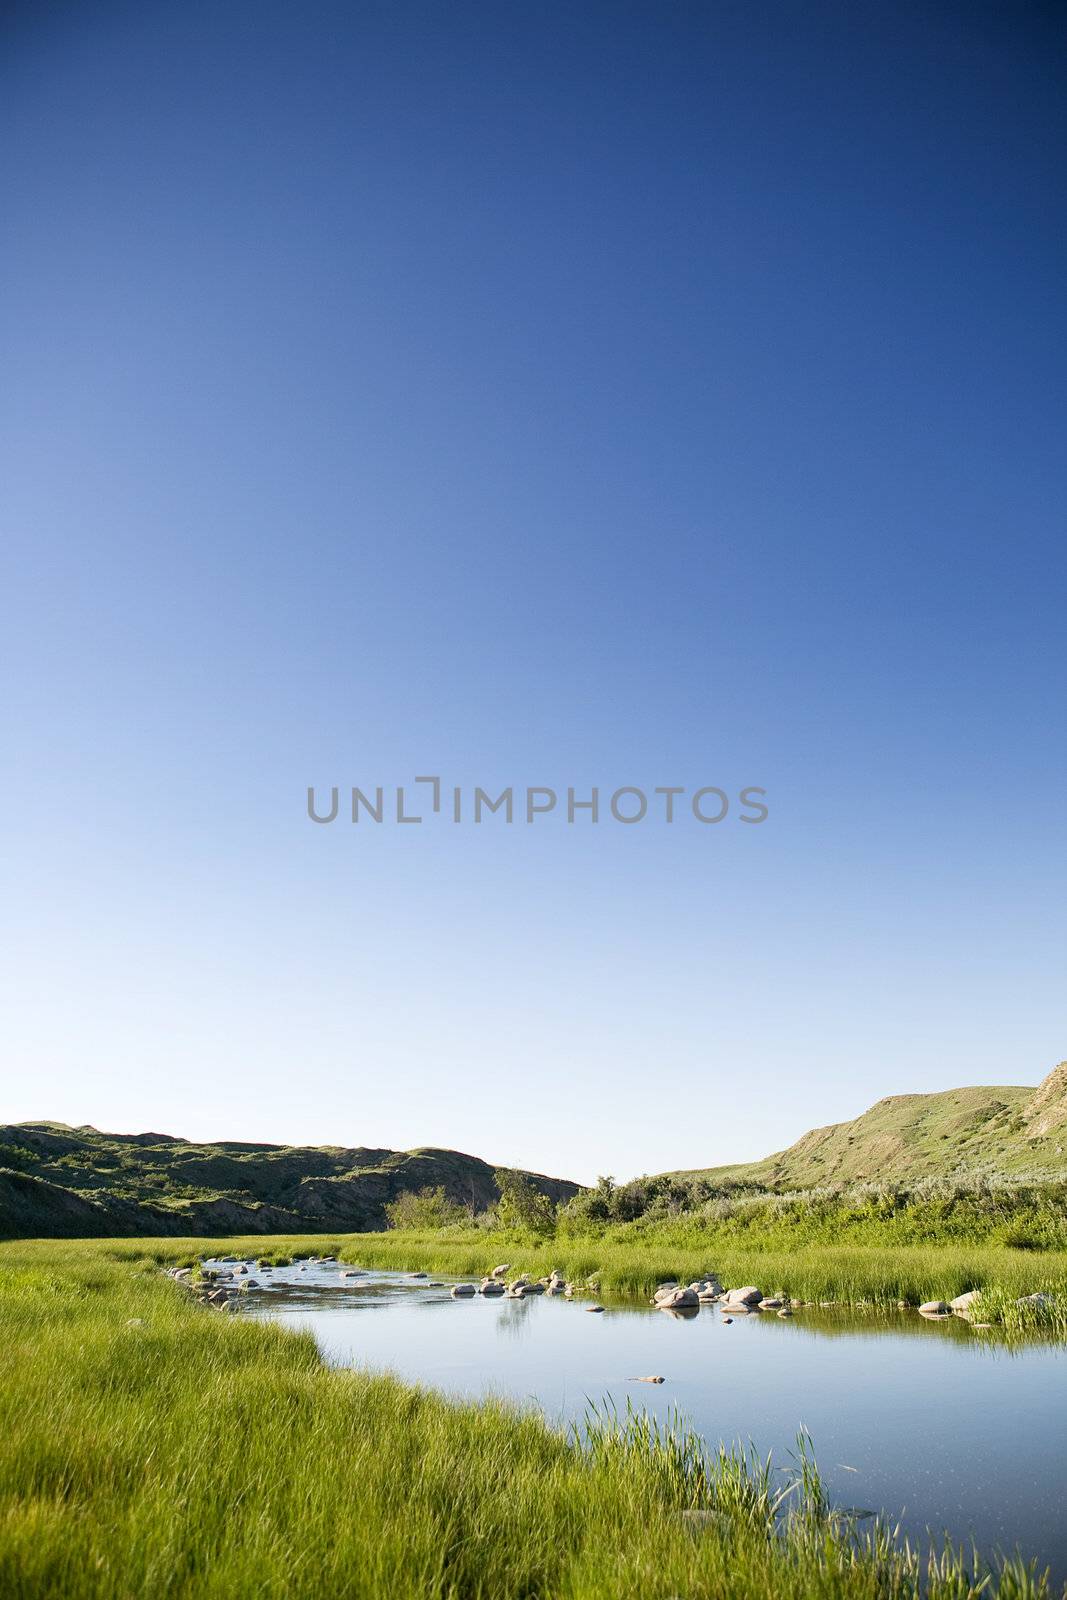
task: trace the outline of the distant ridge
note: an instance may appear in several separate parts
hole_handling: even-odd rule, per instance
[[[781,1190],[881,1179],[910,1180],[957,1174],[996,1173],[1011,1177],[1067,1177],[1067,1061],[1056,1066],[1039,1086],[972,1086],[931,1093],[884,1097],[855,1120],[810,1130],[789,1148],[754,1163],[695,1170],[676,1175],[744,1182]]]
[[[345,1231],[370,1231],[388,1225],[384,1206],[402,1193],[441,1187],[450,1199],[481,1210],[499,1197],[492,1166],[481,1159],[451,1150],[428,1148],[399,1152],[382,1148],[300,1147],[227,1141],[200,1145],[163,1133],[118,1134],[46,1121],[0,1126],[0,1238],[67,1237]],[[578,1184],[540,1174],[522,1173],[533,1186],[557,1202],[578,1192]]]

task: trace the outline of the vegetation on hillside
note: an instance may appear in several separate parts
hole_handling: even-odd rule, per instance
[[[325,1368],[310,1336],[199,1308],[158,1270],[182,1253],[175,1244],[92,1242],[0,1245],[0,1592],[29,1600],[153,1600],[162,1595],[212,1600],[406,1600],[623,1600],[687,1595],[692,1600],[805,1600],[836,1595],[858,1600],[1028,1600],[1049,1594],[1048,1583],[1016,1562],[986,1573],[952,1550],[926,1557],[899,1544],[883,1526],[866,1532],[828,1507],[810,1458],[802,1454],[790,1484],[738,1455],[709,1456],[697,1440],[638,1421],[601,1420],[581,1446],[527,1413],[458,1405],[387,1379]]]
[[[467,1215],[494,1205],[500,1197],[499,1176],[489,1163],[456,1151],[316,1148],[230,1143],[198,1145],[162,1134],[117,1135],[47,1123],[0,1126],[0,1237],[56,1237],[178,1235],[194,1232],[277,1232],[337,1228],[355,1230],[387,1227],[387,1206],[404,1195],[432,1188]],[[542,1175],[506,1173],[555,1204],[577,1193],[577,1184]]]
[[[1067,1176],[1067,1064],[1057,1065],[1037,1088],[1016,1086],[971,1086],[940,1092],[885,1097],[853,1121],[810,1130],[788,1149],[751,1164],[707,1169],[687,1176],[703,1176],[719,1184],[732,1180],[767,1189],[792,1189],[869,1180],[914,1181],[923,1178],[964,1174],[1008,1176],[1038,1180]]]

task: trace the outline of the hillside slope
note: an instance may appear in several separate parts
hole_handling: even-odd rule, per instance
[[[1059,1064],[1037,1088],[1021,1086],[973,1086],[926,1094],[909,1094],[884,1098],[854,1120],[809,1131],[787,1149],[756,1162],[677,1175],[743,1182],[781,1190],[878,1179],[915,1180],[927,1177],[987,1172],[1019,1177],[1063,1177],[1067,1172],[1067,1062]]]
[[[454,1200],[481,1211],[499,1197],[492,1165],[456,1151],[427,1148],[402,1153],[386,1149],[293,1147],[227,1142],[202,1146],[163,1134],[119,1135],[43,1122],[0,1126],[0,1237],[64,1237],[337,1231],[366,1231],[386,1227],[385,1204],[402,1193],[440,1187]],[[579,1185],[539,1174],[522,1173],[539,1190],[558,1202],[576,1193]]]

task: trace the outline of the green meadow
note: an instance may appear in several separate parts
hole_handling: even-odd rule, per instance
[[[491,1405],[459,1405],[389,1379],[326,1368],[309,1336],[202,1307],[159,1269],[200,1249],[186,1241],[47,1241],[0,1245],[0,1593],[21,1599],[178,1596],[257,1597],[480,1597],[484,1600],[651,1597],[906,1597],[1029,1596],[1049,1593],[1045,1580],[1018,1562],[983,1571],[967,1552],[910,1550],[883,1527],[863,1532],[827,1507],[811,1457],[802,1448],[788,1477],[734,1454],[711,1456],[680,1428],[660,1431],[635,1418],[600,1418],[582,1443],[548,1427],[539,1416]],[[423,1240],[360,1238],[329,1241],[366,1261],[391,1249],[395,1260],[426,1260]],[[456,1266],[473,1241],[438,1247],[436,1265]],[[638,1280],[621,1255],[610,1271],[620,1285]]]

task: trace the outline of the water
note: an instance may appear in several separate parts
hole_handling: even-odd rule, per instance
[[[585,1301],[554,1298],[452,1300],[448,1291],[396,1272],[373,1271],[355,1280],[341,1279],[341,1265],[250,1271],[262,1286],[241,1296],[242,1311],[312,1331],[327,1361],[391,1373],[461,1397],[501,1396],[536,1404],[551,1422],[580,1420],[591,1402],[612,1401],[623,1411],[628,1400],[665,1419],[675,1410],[712,1445],[741,1441],[786,1466],[799,1429],[807,1428],[828,1493],[841,1506],[884,1513],[915,1541],[946,1533],[987,1553],[1017,1549],[1049,1566],[1060,1584],[1067,1574],[1067,1345],[1034,1343],[1009,1347],[955,1319],[930,1324],[913,1312],[891,1315],[810,1309],[784,1320],[769,1312],[737,1317],[729,1325],[716,1307],[679,1317],[627,1302],[591,1315]],[[652,1373],[665,1377],[662,1386],[632,1381]]]

